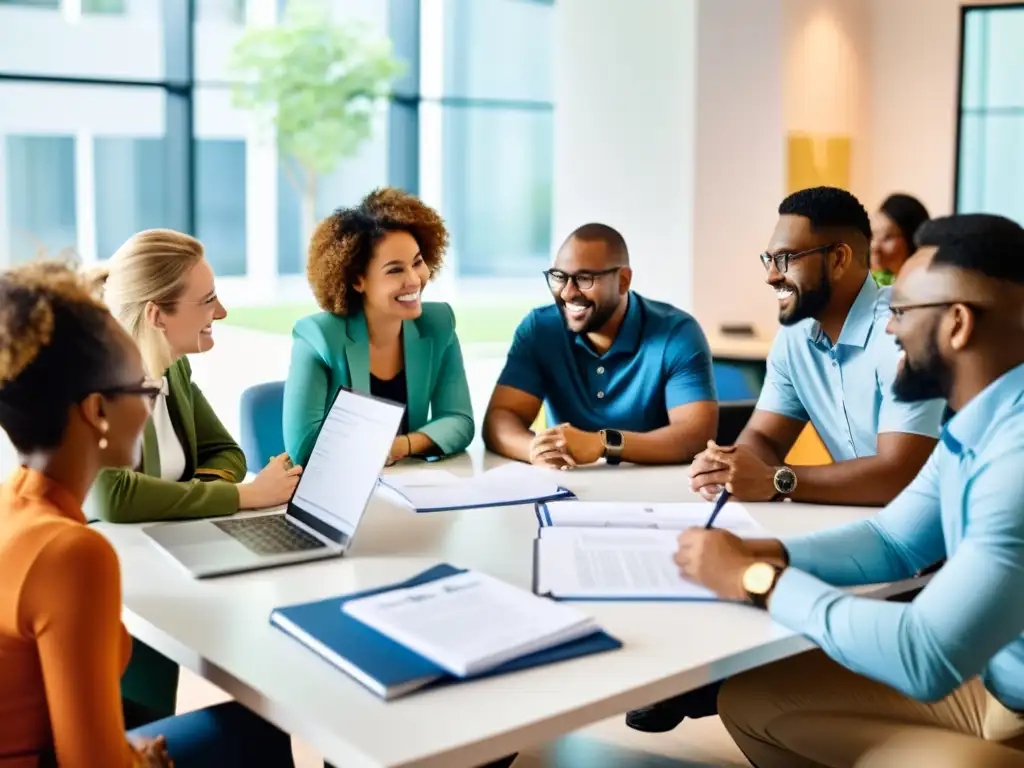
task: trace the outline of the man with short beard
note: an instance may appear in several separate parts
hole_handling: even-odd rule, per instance
[[[904,402],[946,397],[955,414],[944,427],[938,447],[906,490],[873,518],[805,536],[783,540],[741,540],[727,532],[690,529],[681,535],[675,560],[682,576],[705,586],[726,600],[743,600],[769,612],[774,620],[808,638],[821,648],[739,675],[724,684],[717,702],[725,727],[751,763],[762,768],[798,766],[1024,766],[1024,423],[1024,228],[1001,216],[973,213],[926,222],[915,236],[920,249],[905,263],[895,282],[888,330],[903,350],[892,390]],[[909,605],[854,596],[844,588],[900,580],[945,556],[947,563]]]
[[[733,447],[710,444],[690,465],[691,487],[710,501],[724,488],[741,501],[763,501],[786,497],[803,502],[882,505],[896,497],[917,474],[935,447],[945,403],[939,399],[899,403],[891,391],[899,357],[899,347],[884,330],[889,317],[890,288],[879,288],[868,271],[871,230],[868,212],[851,193],[828,186],[797,191],[780,203],[780,217],[767,251],[759,258],[778,300],[781,327],[768,357],[766,379],[754,413]],[[685,717],[697,718],[714,714],[718,683],[627,713],[626,722],[632,728],[650,733],[673,730]],[[834,461],[826,466],[785,466],[785,458],[808,421],[814,426]]]
[[[555,303],[532,311],[518,327],[504,368],[487,409],[483,432],[487,448],[510,458],[561,469],[592,463],[604,457],[608,463],[672,464],[688,462],[716,433],[718,414],[710,351],[704,334],[692,316],[667,304],[651,301],[630,290],[631,276],[627,247],[620,233],[605,224],[587,224],[574,231],[559,249],[553,266],[544,273]],[[537,435],[530,428],[545,403],[552,425]]]

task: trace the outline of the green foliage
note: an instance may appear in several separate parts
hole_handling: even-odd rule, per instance
[[[391,41],[376,34],[363,22],[336,23],[320,2],[291,0],[281,25],[270,27],[249,27],[231,52],[229,67],[233,79],[232,100],[237,107],[252,111],[275,129],[280,152],[298,163],[308,177],[333,172],[341,159],[355,154],[361,144],[371,136],[373,119],[380,100],[389,94],[391,81],[403,71],[403,64],[392,56]]]

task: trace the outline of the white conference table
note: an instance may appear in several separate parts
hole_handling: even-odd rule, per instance
[[[347,557],[206,580],[195,580],[135,526],[96,525],[116,547],[123,572],[125,625],[134,636],[213,683],[280,728],[297,736],[339,767],[477,765],[543,742],[620,713],[809,649],[810,642],[773,622],[765,612],[742,605],[699,602],[618,602],[576,603],[625,645],[622,649],[512,674],[428,690],[386,703],[269,623],[272,608],[394,583],[440,562],[477,569],[529,589],[532,576],[532,544],[538,528],[532,506],[417,515],[375,496]],[[685,468],[597,467],[572,470],[565,482],[580,498],[592,500],[692,501]],[[786,535],[811,531],[869,516],[871,509],[785,504],[748,504],[753,515],[773,534]],[[429,465],[467,475],[499,464],[504,460],[480,453]],[[424,464],[395,467],[388,472],[411,471]]]

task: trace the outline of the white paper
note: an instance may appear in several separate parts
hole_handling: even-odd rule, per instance
[[[344,602],[343,611],[460,677],[486,671],[513,659],[585,636],[598,629],[591,617],[575,608],[544,599],[479,572],[468,571],[418,586]]]
[[[552,526],[577,527],[639,528],[679,531],[692,527],[705,527],[714,507],[714,503],[664,503],[558,501],[545,504]],[[743,538],[769,537],[768,533],[740,502],[728,501],[715,519],[714,527],[730,531]]]
[[[389,485],[397,489],[402,488],[431,487],[447,485],[459,481],[460,477],[447,470],[426,468],[385,475],[382,479]]]
[[[678,532],[647,529],[569,528],[550,527],[541,529],[541,537],[537,545],[538,592],[560,598],[589,598],[634,599],[638,598],[715,599],[712,592],[679,576],[673,557],[677,549]]]
[[[399,495],[404,503],[414,509],[426,511],[440,509],[483,507],[532,502],[538,499],[550,498],[559,494],[561,489],[558,482],[561,473],[513,463],[504,465],[475,476],[441,484],[414,485],[403,480],[401,476],[384,476],[381,481],[382,486]]]

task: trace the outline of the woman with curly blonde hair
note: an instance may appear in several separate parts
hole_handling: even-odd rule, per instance
[[[131,641],[121,622],[121,577],[116,553],[104,536],[87,525],[82,507],[89,487],[102,469],[136,466],[142,453],[141,435],[162,386],[148,376],[139,350],[77,273],[60,263],[36,262],[0,274],[0,424],[19,454],[19,466],[0,487],[0,701],[0,765],[9,766],[59,765],[65,768],[151,768],[244,765],[292,766],[290,738],[234,701],[158,722],[126,734],[119,684],[131,653]]]
[[[325,414],[339,388],[347,387],[407,405],[406,415],[391,450],[391,462],[417,455],[457,453],[467,447],[475,434],[472,407],[452,310],[446,303],[422,303],[421,292],[441,267],[449,237],[441,217],[417,198],[392,187],[371,192],[357,207],[339,210],[316,226],[308,252],[308,278],[322,312],[301,319],[294,325],[292,355],[284,396],[284,434],[287,453],[300,465],[307,460]]]

